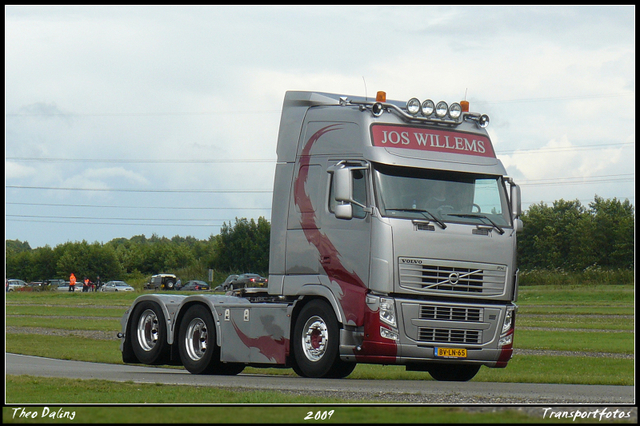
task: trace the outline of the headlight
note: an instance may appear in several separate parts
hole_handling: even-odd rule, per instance
[[[421,106],[420,101],[416,98],[411,98],[407,103],[406,108],[407,106],[407,111],[412,115],[416,115],[420,110]]]
[[[379,310],[380,320],[385,323],[391,325],[392,327],[396,327],[396,320],[395,307],[393,301],[388,299],[380,298],[380,306]]]
[[[446,115],[448,111],[448,106],[446,102],[442,101],[440,101],[436,106],[435,110],[437,118],[444,118]]]
[[[500,337],[499,344],[500,347],[509,345],[513,343],[513,334],[509,334],[508,336],[505,336],[501,338]]]
[[[449,108],[449,114],[452,119],[458,119],[462,113],[462,109],[461,105],[457,103],[453,103]]]
[[[399,339],[398,333],[394,331],[388,329],[384,327],[380,327],[380,333],[381,337],[396,341],[400,340]]]
[[[423,102],[421,106],[422,112],[423,115],[427,117],[434,113],[435,105],[432,100],[428,99]]]
[[[384,110],[384,109],[381,103],[377,102],[372,106],[372,114],[376,117],[377,117],[381,116]]]
[[[489,117],[485,114],[484,114],[479,118],[478,123],[478,124],[481,128],[485,128],[488,126],[489,122]]]
[[[506,333],[512,328],[514,315],[514,310],[512,309],[507,309],[503,325],[501,334],[505,334]]]

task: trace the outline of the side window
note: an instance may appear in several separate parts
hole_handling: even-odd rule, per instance
[[[498,215],[502,215],[502,209],[500,195],[500,191],[496,179],[477,179],[475,183],[474,204],[480,208],[482,212]]]
[[[355,170],[352,172],[353,180],[353,191],[354,201],[355,201],[362,205],[367,205],[366,192],[366,183],[365,174],[363,170]],[[363,208],[359,205],[355,204],[353,206],[353,213],[355,218],[364,218],[366,215]]]
[[[365,170],[353,170],[351,173],[353,181],[353,200],[362,205],[367,205]],[[337,203],[334,197],[334,179],[332,174],[331,178],[331,182],[329,198],[329,211],[333,213],[335,211],[335,207]],[[362,206],[352,203],[353,213],[353,218],[365,218],[366,214]]]

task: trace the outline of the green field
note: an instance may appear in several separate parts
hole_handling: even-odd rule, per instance
[[[520,288],[514,345],[517,353],[505,369],[482,368],[473,381],[634,385],[634,287],[630,285],[561,287],[543,286]],[[6,297],[6,352],[76,360],[112,363],[121,363],[119,340],[115,337],[120,328],[119,320],[126,309],[140,292],[126,294],[46,292],[11,292]],[[69,394],[79,396],[75,401],[97,404],[104,403],[104,394],[109,395],[109,403],[207,403],[212,400],[230,404],[332,404],[348,402],[368,403],[376,401],[352,401],[302,398],[275,392],[247,392],[159,385],[121,384],[95,380],[88,381],[9,376],[6,380],[6,402],[13,405],[23,403],[65,403]],[[432,380],[427,373],[408,372],[401,366],[359,365],[348,378],[363,379]],[[401,421],[425,423],[424,413],[429,413],[429,422],[438,423],[471,421],[468,412],[445,407],[410,408]],[[358,407],[338,407],[334,416],[324,422],[345,422],[345,412],[349,412],[349,422],[361,415],[365,422],[399,422],[397,417],[388,417],[389,409],[362,411]],[[304,422],[297,413],[291,417],[276,414],[278,410],[265,410],[273,415],[261,416],[261,421],[279,423]],[[524,414],[514,411],[502,413],[492,421],[509,422],[529,421]],[[220,422],[241,422],[252,417],[228,416],[215,407],[208,407]],[[264,369],[246,368],[246,372],[295,375],[291,369]],[[132,420],[136,415],[123,415],[119,409],[113,422]],[[481,423],[492,416],[476,413],[473,422]],[[103,332],[101,338],[89,338],[84,332]],[[3,420],[12,422],[11,413],[5,406]],[[161,422],[175,417],[170,414],[153,422]],[[48,334],[41,334],[42,329],[49,330]],[[82,420],[90,423],[92,416]],[[422,411],[423,417],[414,413]],[[547,355],[543,351],[555,351]]]

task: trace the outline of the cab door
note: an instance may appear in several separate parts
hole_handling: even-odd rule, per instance
[[[345,316],[345,321],[353,325],[362,325],[364,310],[364,298],[369,280],[371,232],[371,197],[370,172],[367,164],[358,160],[327,160],[327,182],[326,201],[322,219],[322,228],[329,244],[325,253],[321,253],[321,263],[331,285],[340,287],[333,290],[341,303]],[[338,210],[346,202],[336,200],[336,176],[332,171],[337,167],[348,168],[350,172],[351,202],[351,212],[350,217],[343,217]]]

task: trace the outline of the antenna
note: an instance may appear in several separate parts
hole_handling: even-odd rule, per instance
[[[365,91],[365,102],[368,102],[367,90],[366,81],[363,75],[362,78],[364,83]]]

